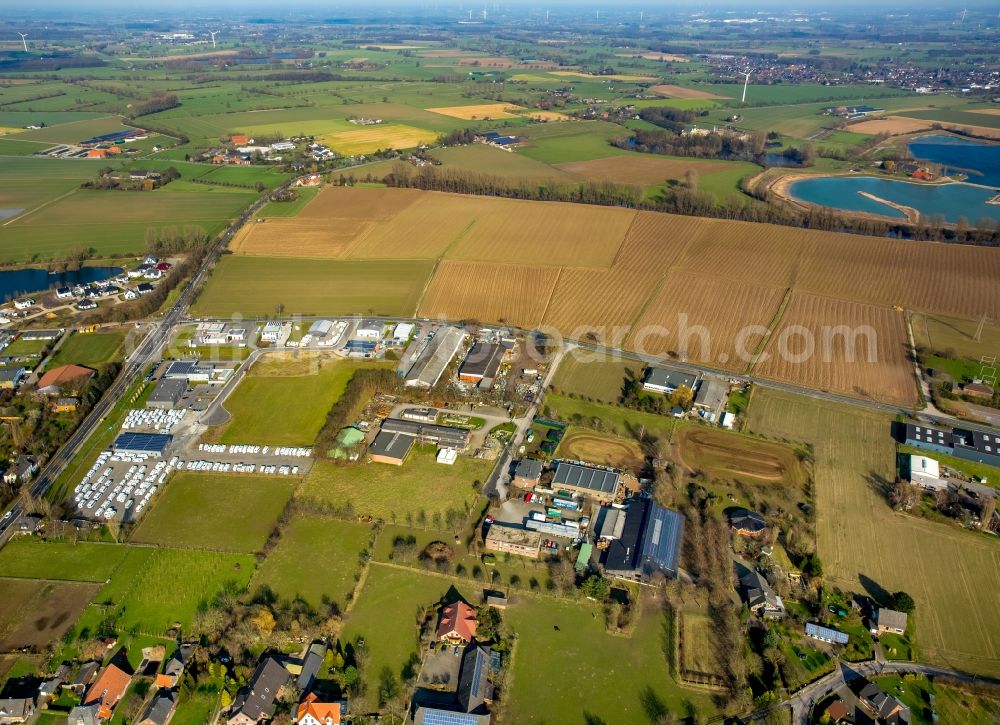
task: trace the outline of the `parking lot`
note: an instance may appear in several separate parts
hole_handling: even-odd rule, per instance
[[[306,475],[313,463],[311,448],[303,447],[246,445],[240,444],[222,444],[200,443],[196,444],[192,441],[181,457],[177,465],[178,470],[212,472],[258,474],[269,474],[291,476]]]
[[[160,487],[164,485],[178,460],[152,459],[139,455],[129,455],[104,451],[74,489],[73,501],[82,517],[97,520],[116,520],[124,522],[133,522],[140,516]]]

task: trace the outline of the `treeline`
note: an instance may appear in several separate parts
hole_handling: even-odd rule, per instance
[[[130,118],[134,118],[159,112],[180,106],[179,100],[177,94],[166,92],[155,92],[146,100],[135,103],[131,109]]]
[[[457,193],[541,201],[558,201],[637,208],[642,200],[643,191],[640,187],[607,182],[543,182],[522,178],[509,178],[461,170],[424,167],[418,169],[399,161],[382,181],[388,186],[443,191]]]
[[[156,256],[169,256],[188,251],[206,243],[209,237],[204,228],[198,225],[185,224],[182,231],[175,226],[170,226],[159,229],[150,227],[145,230],[144,240],[147,253]]]
[[[632,136],[613,139],[611,143],[620,148],[649,153],[700,158],[714,158],[727,160],[757,161],[766,152],[766,133],[759,131],[748,134],[726,133],[685,134],[663,131],[636,130]]]
[[[397,392],[401,385],[401,380],[392,370],[382,369],[360,369],[353,374],[343,393],[331,409],[314,445],[314,453],[321,458],[331,458],[331,452],[336,446],[336,438],[341,429],[351,424],[361,405],[376,394]]]
[[[668,107],[651,107],[640,110],[639,117],[643,120],[658,126],[678,133],[697,118],[698,113],[688,110],[684,110]]]

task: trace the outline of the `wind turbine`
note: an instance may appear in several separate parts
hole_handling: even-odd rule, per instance
[[[960,24],[964,24],[964,22],[966,18],[967,13],[967,9],[963,9],[961,13]]]
[[[213,49],[217,48],[216,47],[216,35],[221,31],[210,31],[211,38],[213,46]]]
[[[548,10],[546,10],[545,15],[545,23],[548,24],[549,20],[549,15],[550,11]]]
[[[749,70],[744,73],[745,77],[745,82],[742,97],[741,103],[745,103],[746,96],[749,79],[753,71]]]
[[[24,46],[24,50],[27,54],[28,50],[28,47],[26,43],[26,40],[27,34],[18,32],[20,33],[17,33],[21,36],[23,45]]]

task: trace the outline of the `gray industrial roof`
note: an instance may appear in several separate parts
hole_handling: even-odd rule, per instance
[[[612,470],[587,466],[564,461],[557,461],[552,486],[556,487],[560,484],[564,484],[587,489],[602,493],[612,493],[616,490],[620,477],[618,473]]]
[[[458,328],[449,326],[438,330],[414,363],[406,376],[406,385],[430,388],[436,384],[452,359],[456,354],[462,342],[465,338],[465,333]]]
[[[145,433],[123,432],[114,440],[113,448],[119,451],[156,453],[161,455],[172,440],[171,435]]]
[[[698,387],[694,400],[695,405],[711,410],[715,410],[720,407],[726,397],[727,392],[727,388],[722,382],[714,380],[702,380]]]
[[[517,462],[514,473],[515,477],[538,481],[541,475],[544,467],[543,462],[535,459],[524,458]]]
[[[388,418],[383,421],[381,431],[391,433],[400,433],[408,436],[417,437],[448,447],[465,448],[468,444],[470,432],[466,430],[454,427],[393,418]]]
[[[683,385],[693,390],[698,380],[698,376],[685,373],[677,370],[673,370],[662,368],[650,367],[644,380],[644,384],[659,387],[671,389],[675,389]]]
[[[492,378],[496,376],[504,355],[508,348],[498,343],[485,343],[478,340],[469,351],[459,370],[459,375],[465,375],[483,378]]]
[[[388,432],[384,430],[378,433],[369,448],[370,453],[381,455],[401,460],[405,458],[414,444],[415,438],[412,436],[397,432]]]

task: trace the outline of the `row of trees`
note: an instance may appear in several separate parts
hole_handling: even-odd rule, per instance
[[[180,106],[180,102],[176,94],[168,92],[155,91],[148,99],[131,104],[129,111],[129,118],[136,118],[141,116],[148,115]]]
[[[336,446],[336,438],[341,429],[353,422],[361,406],[377,394],[397,393],[401,385],[401,379],[391,370],[380,368],[378,369],[359,369],[352,376],[343,393],[330,410],[323,427],[317,437],[314,446],[315,454],[322,458],[330,458]]]

